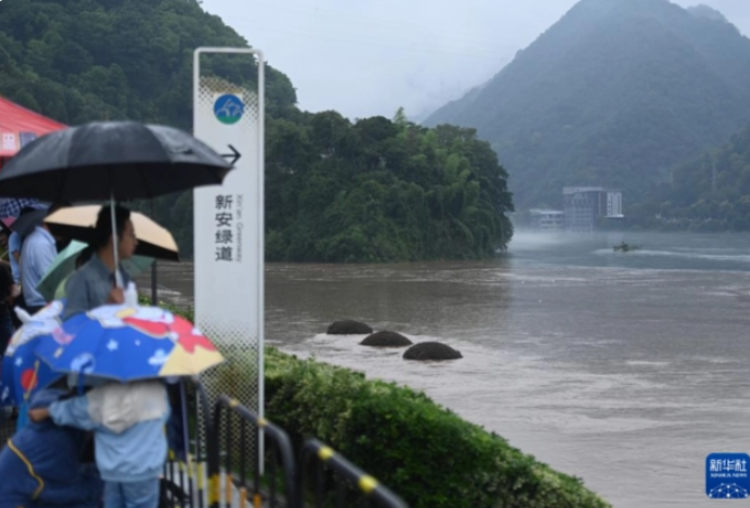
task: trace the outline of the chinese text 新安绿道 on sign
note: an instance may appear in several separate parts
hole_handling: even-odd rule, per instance
[[[234,243],[233,224],[234,222],[233,195],[217,195],[215,205],[215,221],[216,227],[215,236],[216,254],[215,261],[233,261]]]

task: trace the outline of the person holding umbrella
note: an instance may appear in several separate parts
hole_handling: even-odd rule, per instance
[[[85,394],[65,401],[53,403],[48,409],[29,410],[29,418],[36,423],[50,417],[57,425],[68,425],[94,432],[97,466],[105,483],[105,508],[156,508],[158,504],[159,480],[166,459],[167,443],[164,425],[169,419],[171,409],[164,381],[175,377],[195,376],[225,360],[217,349],[192,323],[177,315],[157,307],[135,307],[106,305],[84,314],[78,314],[65,321],[56,333],[42,337],[34,353],[54,371],[108,381]]]
[[[111,218],[112,212],[110,206],[101,207],[96,224],[96,241],[93,247],[97,250],[89,261],[74,274],[67,283],[66,292],[67,300],[63,316],[66,319],[76,314],[88,311],[105,304],[120,304],[126,302],[123,288],[128,286],[131,281],[129,274],[122,267],[119,261],[130,259],[136,250],[138,242],[128,208],[114,206],[115,227],[113,231]],[[118,286],[115,275],[116,267],[123,285]],[[115,255],[114,245],[117,245],[117,255]],[[117,239],[112,238],[116,235]]]
[[[220,185],[233,167],[209,146],[185,132],[167,126],[151,125],[130,121],[116,122],[95,122],[50,133],[26,145],[0,171],[0,197],[28,197],[55,203],[63,200],[73,202],[110,201],[112,231],[117,231],[114,202],[141,199],[146,199],[208,185]],[[124,289],[119,272],[114,272],[117,288]],[[116,244],[113,248],[116,267],[119,249]],[[118,238],[116,234],[111,237],[115,244]]]
[[[122,221],[122,231],[118,226],[116,202],[155,197],[207,185],[220,185],[233,166],[204,143],[174,128],[127,122],[96,122],[51,133],[28,144],[5,165],[0,173],[0,197],[30,197],[51,202],[69,201],[74,203],[109,200],[113,264],[108,266],[105,259],[98,259],[114,278],[117,291],[107,290],[105,300],[123,301],[124,282],[119,266],[119,234],[128,235],[126,220]],[[124,380],[125,384],[113,383],[93,389],[83,396],[52,404],[49,409],[39,409],[28,415],[34,421],[42,420],[51,414],[56,423],[74,421],[95,430],[97,464],[106,482],[105,508],[157,508],[159,488],[158,476],[166,458],[166,439],[162,430],[170,411],[164,385],[158,381]],[[154,345],[152,356],[142,363],[122,360],[126,345],[133,356],[155,332],[145,333],[135,341],[111,342],[113,330],[107,329],[108,340],[99,352],[111,353],[109,366],[158,370],[161,375],[188,375],[176,368],[193,359],[208,367],[223,358],[204,337],[199,337],[192,325],[173,317],[173,321],[185,326],[183,342],[168,339],[179,332],[170,331]],[[99,292],[93,298],[75,286],[83,276],[79,271],[68,287],[68,297],[72,300],[60,339],[75,349],[88,345],[82,331],[72,329],[90,317],[78,310],[101,299]],[[95,376],[102,362],[73,364],[67,361],[68,372]],[[164,328],[168,323],[149,324],[130,318],[132,326]],[[64,353],[43,358],[51,365],[57,360],[68,359]],[[107,419],[90,409],[107,407]],[[68,342],[73,333],[76,339]],[[92,349],[80,353],[90,354]]]
[[[103,239],[111,234],[110,208],[96,205],[87,205],[65,208],[47,217],[46,222],[53,232],[72,239],[71,244],[64,250],[43,281],[36,288],[49,298],[61,298],[67,294],[67,282],[79,266],[73,267],[73,257],[88,244],[95,252],[107,246],[102,245]],[[121,266],[132,278],[149,268],[156,259],[179,261],[179,249],[171,233],[143,214],[136,212],[129,212],[129,218],[123,226],[129,231],[124,231],[122,225],[116,225],[122,241],[126,241],[122,234],[129,235],[131,224],[137,239],[134,255],[129,258],[130,252],[118,243],[118,251],[127,250],[121,254]],[[123,208],[115,207],[119,210],[116,215],[121,223],[127,211]],[[100,259],[110,258],[110,248],[100,252]],[[102,271],[103,278],[108,280],[113,278]],[[110,243],[114,243],[110,237]]]

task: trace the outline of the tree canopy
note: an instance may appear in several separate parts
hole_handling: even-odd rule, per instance
[[[267,258],[271,260],[314,261],[386,261],[489,256],[508,243],[513,230],[504,213],[513,209],[505,172],[487,143],[477,140],[475,130],[444,126],[431,130],[409,123],[401,110],[392,121],[381,116],[351,122],[335,112],[305,113],[296,108],[296,92],[287,76],[267,66],[266,199]],[[196,0],[17,0],[0,3],[0,95],[64,123],[73,125],[100,119],[128,119],[192,129],[192,59],[194,49],[201,46],[247,47],[247,42],[218,17],[204,12]],[[153,202],[155,218],[175,234],[184,256],[190,256],[193,248],[192,193],[163,197]],[[210,72],[234,82],[252,80],[253,73],[239,75],[226,59],[212,60]],[[150,213],[150,203],[134,205]]]
[[[407,122],[398,114],[395,123],[383,117],[368,118],[352,123],[334,111],[305,116],[305,121],[297,123],[282,119],[269,121],[266,178],[267,225],[267,257],[272,260],[345,262],[352,261],[388,261],[449,258],[456,259],[492,256],[496,249],[505,247],[512,233],[512,226],[503,213],[513,210],[511,196],[507,189],[507,175],[487,143],[476,139],[476,131],[446,125],[430,130]]]
[[[0,92],[20,104],[67,124],[77,124],[96,119],[127,119],[169,124],[184,129],[192,127],[192,52],[199,46],[226,46],[245,47],[249,44],[218,17],[205,13],[196,0],[18,0],[0,3]],[[290,80],[283,74],[270,67],[266,91],[272,108],[296,104],[296,95]],[[217,73],[226,73],[226,69],[217,69]]]

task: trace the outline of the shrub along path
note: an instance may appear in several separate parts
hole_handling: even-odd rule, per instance
[[[297,445],[305,438],[314,436],[340,452],[352,462],[385,484],[413,508],[609,508],[609,504],[584,486],[581,480],[557,471],[512,447],[501,437],[465,420],[435,403],[424,394],[392,383],[366,379],[362,373],[317,362],[311,359],[301,360],[267,346],[265,369],[265,411],[268,418],[287,431]]]

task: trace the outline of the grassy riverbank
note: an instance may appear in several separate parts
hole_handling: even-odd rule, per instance
[[[392,383],[368,379],[361,373],[312,360],[302,360],[271,347],[266,347],[266,415],[297,438],[314,436],[328,443],[403,497],[412,508],[488,508],[492,507],[545,508],[602,508],[610,506],[594,493],[586,489],[580,480],[556,471],[511,446],[502,438],[462,419],[452,412],[439,406],[424,394]]]

